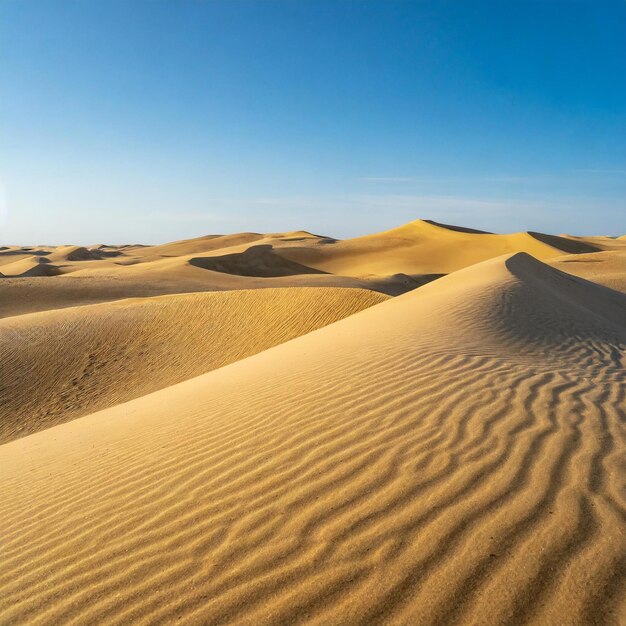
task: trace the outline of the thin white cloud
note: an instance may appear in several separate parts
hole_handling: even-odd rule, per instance
[[[304,229],[340,237],[348,237],[374,232],[422,218],[497,232],[509,232],[529,229],[555,233],[563,231],[562,214],[567,211],[573,225],[581,221],[591,210],[615,211],[615,206],[610,202],[573,197],[562,197],[536,200],[501,196],[497,197],[421,194],[350,193],[352,194],[277,195],[221,198],[204,198],[205,210],[189,211],[162,211],[148,212],[135,218],[143,223],[150,221],[160,223],[187,224],[199,231],[229,231],[249,230],[264,232]]]
[[[373,176],[361,177],[357,179],[365,182],[380,183],[414,183],[418,184],[435,183],[462,183],[466,182],[483,183],[525,183],[541,179],[546,177],[519,176],[507,175],[495,175],[493,176],[482,176],[462,177],[452,176],[436,177],[424,176],[402,177]]]
[[[392,177],[377,176],[373,177],[360,177],[359,180],[370,182],[400,183],[407,183],[414,182],[419,179],[412,177]]]
[[[626,175],[626,169],[579,169],[574,171],[581,173],[596,174],[620,175],[622,176]]]
[[[172,209],[172,212],[163,211],[147,213],[131,217],[131,219],[142,221],[175,222],[205,222],[214,223],[229,222],[233,221],[233,217],[228,215],[213,212],[209,213],[200,213],[180,212]]]
[[[263,206],[279,208],[326,210],[355,209],[361,208],[372,209],[403,209],[418,210],[422,213],[430,209],[435,209],[489,210],[542,208],[543,204],[533,202],[475,198],[449,195],[349,194],[331,196],[298,196],[257,198],[239,201],[250,206]]]

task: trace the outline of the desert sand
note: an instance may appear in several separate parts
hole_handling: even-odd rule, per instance
[[[102,304],[81,306],[0,319],[0,349],[5,364],[0,373],[0,404],[4,418],[0,427],[1,443],[149,393],[210,371],[336,321],[389,298],[376,292],[358,289],[324,288],[295,288],[243,290],[128,299]]]
[[[626,240],[618,238],[486,233],[419,220],[384,233],[342,241],[305,232],[212,236],[157,246],[6,246],[0,253],[1,421],[0,476],[1,519],[0,622],[12,624],[179,623],[206,624],[622,624],[626,618],[626,495],[624,489],[626,433]]]
[[[94,245],[88,248],[75,246],[2,246],[0,253],[0,317],[129,298],[192,292],[294,286],[366,288],[395,296],[474,263],[507,253],[526,252],[541,260],[549,260],[573,254],[626,250],[626,241],[617,239],[557,237],[538,233],[517,233],[501,235],[442,225],[424,220],[418,220],[389,231],[342,241],[301,231],[268,234],[248,233],[220,236],[207,236],[156,246],[125,245],[121,246]],[[587,269],[579,264],[578,269],[584,275]]]

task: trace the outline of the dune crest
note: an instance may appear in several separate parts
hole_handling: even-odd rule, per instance
[[[97,260],[101,258],[97,251],[88,249],[84,247],[80,246],[66,245],[68,246],[60,246],[56,248],[50,253],[49,257],[51,260],[62,261],[78,261]]]
[[[60,273],[60,269],[49,261],[46,257],[32,255],[23,257],[18,260],[0,265],[0,273],[5,277],[37,277],[54,276]]]
[[[625,296],[518,254],[485,261],[296,339],[172,387],[1,446],[4,564],[0,609],[3,622],[82,622],[303,623],[618,624],[623,613],[624,529],[626,502],[621,483],[626,391],[626,372],[620,358],[626,345]]]
[[[127,401],[210,371],[331,323],[385,300],[386,296],[374,292],[355,289],[307,288],[286,288],[163,296],[154,298],[123,300],[112,303],[38,313],[0,320],[0,350],[5,364],[0,371],[0,444],[107,407]]]
[[[495,234],[468,228],[447,225],[427,220],[416,220],[402,226],[383,232],[338,242],[335,246],[308,248],[291,248],[280,250],[280,254],[294,261],[329,272],[353,276],[402,272],[410,275],[443,274],[455,271],[484,260],[509,253],[526,252],[542,260],[577,251],[590,252],[599,250],[590,244],[538,233]]]
[[[225,235],[210,235],[153,246],[133,245],[58,246],[12,247],[0,251],[0,318],[40,311],[84,305],[133,297],[146,297],[178,293],[285,287],[340,287],[369,289],[394,296],[414,289],[444,275],[490,258],[517,252],[526,252],[542,260],[556,260],[562,256],[608,250],[616,256],[626,251],[626,242],[602,237],[580,238],[529,233],[497,234],[425,220],[417,220],[381,233],[344,240],[303,231],[264,234],[248,232]],[[602,276],[581,266],[583,277]],[[613,277],[608,277],[611,287],[617,284]],[[53,275],[44,282],[38,278]]]

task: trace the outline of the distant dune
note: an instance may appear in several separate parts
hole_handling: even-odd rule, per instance
[[[542,260],[556,259],[562,256],[608,250],[615,252],[626,251],[626,241],[604,237],[572,238],[533,233],[495,234],[423,220],[417,220],[390,231],[343,241],[302,231],[269,234],[247,233],[228,235],[212,235],[155,246],[130,245],[118,246],[95,245],[88,248],[75,246],[6,247],[0,251],[0,318],[32,312],[97,303],[132,297],[147,297],[167,294],[293,286],[365,288],[391,295],[399,295],[463,267],[507,253],[526,252]],[[582,263],[575,270],[585,277],[587,269]],[[53,280],[40,281],[40,277],[54,275]]]
[[[62,261],[81,261],[96,260],[100,258],[98,251],[90,250],[84,247],[67,245],[69,246],[60,246],[54,249],[52,253],[48,256],[51,260]]]
[[[354,276],[402,272],[410,275],[421,274],[445,274],[484,260],[507,253],[526,252],[541,260],[576,251],[589,252],[600,250],[589,245],[554,236],[543,235],[539,233],[519,233],[500,235],[456,227],[421,220],[417,220],[403,226],[381,233],[339,242],[333,246],[302,248],[292,248],[281,250],[281,254],[294,261],[329,272]]]
[[[3,443],[0,447],[1,551],[0,622],[55,624],[151,623],[218,624],[517,624],[620,625],[626,612],[626,496],[624,489],[626,390],[626,240],[522,233],[499,235],[418,220],[385,233],[343,241],[302,232],[211,236],[152,247],[89,247],[85,253],[45,247],[0,250],[0,268],[44,257],[65,275],[0,278],[0,404]]]
[[[44,257],[30,255],[26,255],[16,260],[0,265],[0,274],[5,277],[33,277],[52,276],[60,273],[59,268]]]
[[[626,293],[626,249],[620,248],[596,253],[575,255],[559,257],[550,261],[552,266],[574,275],[582,277],[604,285],[616,290]]]

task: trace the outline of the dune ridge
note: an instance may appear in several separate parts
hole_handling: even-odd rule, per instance
[[[336,321],[386,299],[384,295],[365,290],[332,288],[286,288],[177,295],[128,300],[25,315],[0,320],[0,352],[3,356],[3,366],[0,370],[0,443],[133,399],[225,365]]]
[[[389,274],[400,272],[410,275],[446,274],[485,260],[509,253],[526,252],[541,260],[545,260],[564,254],[578,252],[592,252],[601,249],[589,243],[535,232],[523,232],[508,234],[497,234],[438,223],[428,220],[415,220],[399,227],[382,232],[337,242],[334,246],[294,247],[280,249],[279,254],[293,261],[328,272],[352,276],[361,276],[369,274]]]
[[[340,287],[369,289],[390,295],[399,295],[447,274],[478,262],[504,254],[526,252],[542,260],[555,260],[567,255],[592,256],[593,251],[607,251],[618,256],[626,250],[626,241],[604,237],[586,237],[556,236],[533,232],[497,234],[425,220],[416,220],[385,232],[343,240],[302,231],[266,234],[247,232],[228,235],[210,235],[153,246],[127,245],[4,247],[0,252],[0,318],[34,312],[129,298],[193,292],[286,287]],[[597,275],[601,282],[604,277],[588,269],[590,260],[575,271],[584,277]],[[608,277],[611,286],[620,284],[612,277]]]
[[[0,616],[4,622],[89,622],[282,623],[619,624],[625,608],[622,584],[626,566],[624,542],[626,503],[620,479],[623,469],[626,374],[621,357],[626,346],[625,295],[559,271],[523,254],[485,261],[301,337],[180,384],[1,446],[3,519]]]
[[[54,276],[60,273],[59,267],[44,257],[31,255],[25,256],[17,260],[0,265],[0,273],[2,277],[35,277]]]

